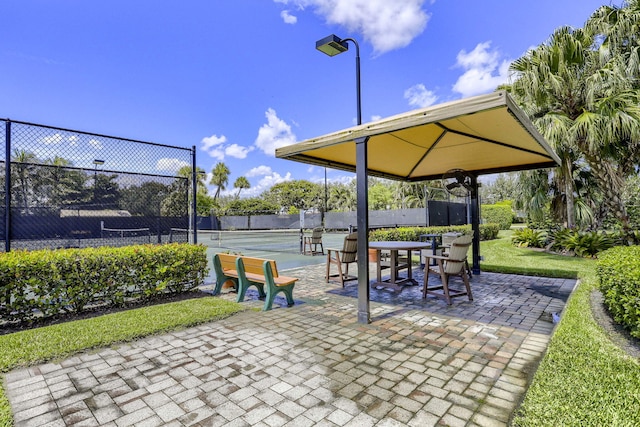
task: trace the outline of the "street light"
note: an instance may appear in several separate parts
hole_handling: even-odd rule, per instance
[[[356,138],[356,169],[357,191],[357,236],[358,244],[357,248],[358,282],[358,323],[370,323],[369,282],[368,259],[367,255],[368,245],[368,189],[367,185],[368,179],[368,164],[367,145],[368,137]],[[360,61],[359,46],[356,40],[352,38],[342,39],[332,34],[316,42],[316,49],[330,56],[337,55],[348,50],[348,41],[353,42],[356,48],[356,85],[357,107],[357,125],[361,125],[362,121],[361,116]]]
[[[353,42],[356,48],[356,84],[357,106],[357,124],[360,125],[362,121],[361,116],[360,69],[360,64],[359,45],[355,39],[351,38],[342,39],[333,34],[332,34],[316,42],[316,49],[332,57],[348,50],[348,41]],[[325,175],[324,179],[325,191],[325,213],[327,208],[327,172],[325,166]]]
[[[359,46],[356,40],[352,38],[348,38],[342,39],[333,34],[332,34],[316,42],[316,49],[324,53],[329,56],[334,56],[339,54],[348,50],[348,41],[353,42],[356,48],[356,84],[357,106],[357,122],[358,126],[362,123],[361,116],[360,69],[360,61]]]
[[[97,195],[97,167],[98,165],[102,166],[105,162],[104,160],[96,159],[93,160],[94,168],[94,189],[93,200],[94,204],[96,203]]]

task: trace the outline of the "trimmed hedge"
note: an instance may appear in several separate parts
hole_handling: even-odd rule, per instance
[[[471,225],[461,225],[459,226],[418,227],[403,227],[372,230],[369,233],[369,240],[374,241],[420,241],[420,234],[441,234],[449,232],[457,232],[465,234],[471,234]],[[480,224],[480,240],[491,240],[496,239],[500,229],[498,224]]]
[[[492,205],[481,205],[481,216],[485,224],[486,223],[494,223],[498,224],[501,230],[508,230],[513,222],[514,216],[513,211],[510,205],[504,204],[496,204]]]
[[[604,300],[615,321],[629,329],[632,336],[640,338],[640,246],[624,247],[620,246],[612,248],[601,253],[596,265],[596,272],[599,282],[599,287],[604,296]]]
[[[205,247],[186,244],[171,244],[167,245],[140,245],[117,248],[104,247],[98,248],[22,251],[14,251],[0,255],[0,320],[26,322],[41,317],[50,317],[70,312],[81,312],[91,306],[120,306],[132,301],[148,300],[166,293],[179,293],[201,286],[208,271]]]

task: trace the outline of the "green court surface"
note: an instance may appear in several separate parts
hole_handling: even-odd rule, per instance
[[[213,270],[212,260],[215,253],[225,252],[230,253],[238,253],[247,256],[275,260],[279,271],[282,272],[286,270],[312,265],[322,264],[326,263],[326,248],[333,248],[341,249],[347,232],[328,233],[323,233],[323,244],[325,251],[325,255],[318,254],[314,255],[304,255],[300,253],[300,245],[299,240],[291,240],[291,247],[287,248],[287,252],[271,250],[251,249],[249,245],[243,244],[243,248],[221,247],[217,246],[216,242],[209,239],[205,236],[198,235],[198,243],[207,246],[207,256],[210,270],[208,278],[206,280],[207,283],[215,281],[215,274]]]

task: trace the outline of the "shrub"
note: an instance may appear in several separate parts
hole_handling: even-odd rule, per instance
[[[601,253],[596,265],[596,272],[599,282],[599,288],[603,294],[605,303],[613,316],[614,320],[630,330],[631,335],[640,339],[640,246],[631,247],[615,247]]]
[[[177,293],[192,289],[202,284],[207,273],[206,247],[184,244],[159,245],[146,245],[112,248],[106,247],[98,248],[27,251],[14,251],[0,255],[0,318],[13,321],[28,321],[38,317],[49,317],[69,312],[80,312],[92,305],[115,306],[138,300],[148,300],[165,293]]]
[[[369,233],[369,239],[372,241],[420,241],[420,234],[441,234],[449,232],[458,232],[464,234],[471,234],[471,225],[461,225],[459,226],[418,227],[406,227],[390,228],[371,230]],[[491,240],[496,239],[500,228],[498,224],[480,224],[480,240]]]
[[[598,253],[608,249],[615,245],[619,238],[609,235],[603,232],[591,231],[588,232],[564,228],[550,232],[550,248],[554,250],[566,253],[573,253],[578,256],[588,256],[595,257]]]
[[[481,215],[484,223],[494,223],[498,224],[501,230],[508,230],[513,222],[514,215],[511,206],[504,204],[496,204],[492,205],[481,205]]]
[[[512,243],[517,246],[522,247],[532,247],[541,248],[545,246],[546,240],[546,234],[542,231],[529,228],[522,228],[514,231],[512,238]]]

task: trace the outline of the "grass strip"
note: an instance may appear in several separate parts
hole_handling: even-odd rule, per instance
[[[614,345],[594,319],[590,307],[590,294],[596,287],[596,278],[592,275],[585,278],[572,295],[563,313],[562,319],[556,329],[546,353],[534,376],[533,381],[513,421],[513,425],[521,427],[548,426],[640,426],[640,366],[639,362]]]
[[[96,317],[27,330],[0,336],[0,372],[6,372],[16,367],[40,363],[51,359],[65,357],[83,350],[110,345],[114,343],[130,341],[137,338],[187,327],[224,318],[244,309],[241,304],[212,297],[206,297],[152,306],[114,313]],[[0,391],[0,427],[12,426],[13,421],[12,412],[3,387]]]

